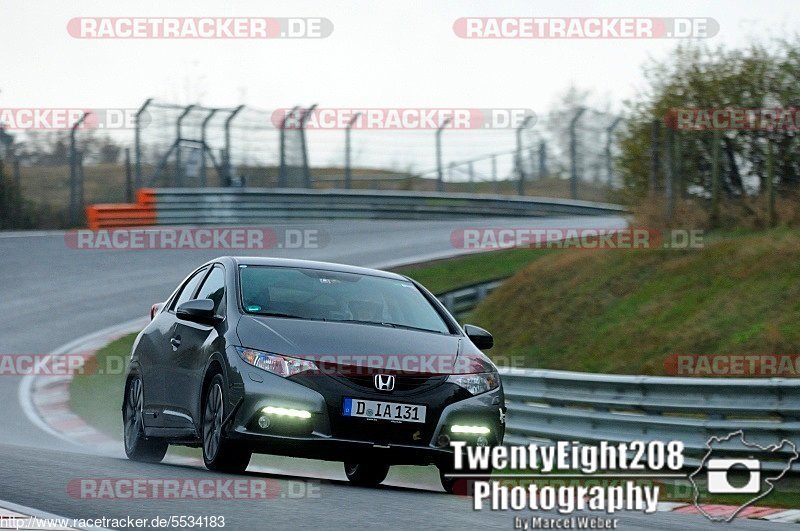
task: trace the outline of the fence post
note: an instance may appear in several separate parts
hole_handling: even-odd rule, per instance
[[[494,193],[498,193],[498,186],[499,188],[497,169],[497,164],[496,155],[491,155],[491,173],[493,185],[493,189]]]
[[[711,174],[712,182],[710,225],[717,228],[719,221],[720,180],[720,152],[721,132],[714,129],[712,139],[712,161]]]
[[[531,116],[526,116],[517,128],[516,131],[516,160],[518,175],[518,180],[517,191],[520,196],[525,195],[525,178],[526,178],[522,156],[522,139],[521,141],[522,130],[527,127],[533,117]]]
[[[442,163],[441,137],[443,129],[450,123],[450,118],[446,118],[437,129],[435,135],[436,158],[437,164],[437,192],[444,192],[444,185]]]
[[[223,175],[220,177],[223,182],[223,186],[230,187],[232,183],[231,152],[231,141],[230,128],[233,120],[245,107],[245,105],[240,105],[234,109],[226,119],[224,126],[225,146],[223,156],[221,157],[223,161]]]
[[[474,170],[473,161],[469,161],[468,164],[468,169],[470,188],[470,190],[473,194],[475,191],[475,185],[476,187]]]
[[[308,157],[306,137],[305,132],[306,132],[305,127],[308,119],[314,111],[318,104],[313,104],[312,106],[303,112],[300,124],[301,146],[303,165],[304,187],[311,190],[314,187],[311,178]]]
[[[768,137],[767,142],[767,162],[766,177],[767,199],[767,211],[768,225],[773,228],[777,223],[775,208],[774,165],[774,144]]]
[[[289,112],[285,114],[281,123],[279,142],[280,142],[280,164],[278,180],[278,187],[281,188],[286,187],[288,178],[288,170],[286,164],[286,159],[285,132],[287,125],[287,121],[292,118],[299,108],[298,106],[294,106]]]
[[[571,170],[570,175],[570,194],[572,199],[578,199],[578,191],[577,187],[578,183],[577,154],[577,149],[576,126],[579,119],[587,109],[579,106],[570,122],[569,129],[569,133],[570,139],[569,143],[570,159],[570,166]]]
[[[203,121],[201,125],[201,174],[200,172],[201,183],[200,183],[203,188],[207,186],[207,169],[206,156],[208,149],[206,139],[207,141],[207,126],[210,121],[220,109],[211,109],[209,113]]]
[[[613,160],[612,155],[613,133],[616,128],[622,120],[622,117],[618,117],[612,121],[612,122],[606,130],[606,137],[605,154],[606,162],[607,184],[611,188],[613,184]]]
[[[125,148],[125,165],[126,187],[126,202],[131,203],[133,202],[133,195],[134,197],[133,189],[132,174],[131,161],[130,148]]]
[[[660,154],[660,121],[654,119],[651,123],[651,142],[650,159],[649,186],[648,192],[651,197],[655,197],[658,179]]]
[[[135,115],[135,140],[134,138],[135,146],[135,186],[137,189],[142,186],[142,170],[141,161],[142,157],[141,142],[141,130],[142,126],[141,121],[143,114],[154,99],[148,98],[140,108]]]
[[[361,114],[361,112],[356,112],[347,124],[345,132],[345,189],[351,189],[352,185],[351,164],[351,130],[353,125]]]
[[[79,199],[78,180],[79,179],[78,166],[83,162],[79,159],[76,141],[76,134],[77,128],[81,126],[89,114],[86,111],[77,122],[71,128],[69,137],[70,141],[69,155],[70,183],[69,216],[69,220],[70,226],[75,227],[78,223],[78,203]]]
[[[16,196],[16,200],[14,202],[14,218],[18,224],[21,223],[23,197],[21,185],[20,161],[15,150],[13,145],[9,145],[9,152],[11,156],[12,174],[12,180]],[[1,159],[0,164],[2,164]]]
[[[78,150],[78,221],[81,221],[85,205],[85,194],[84,196],[85,189],[84,184],[85,180],[84,167],[84,153]]]
[[[182,123],[185,117],[194,109],[195,105],[188,105],[179,116],[176,122],[176,139],[175,143],[176,151],[176,186],[181,187],[183,183],[182,151]]]
[[[546,177],[548,172],[547,169],[547,158],[546,143],[543,139],[539,144],[538,163],[538,177],[540,180]]]
[[[665,188],[665,219],[668,226],[672,223],[674,211],[674,176],[675,172],[674,163],[674,153],[675,131],[671,128],[666,129],[666,143],[665,147],[666,157]]]

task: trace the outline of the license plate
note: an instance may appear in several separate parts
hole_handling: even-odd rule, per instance
[[[405,422],[411,422],[424,423],[426,415],[426,406],[349,398],[345,398],[343,406],[343,416],[354,417],[358,417]]]

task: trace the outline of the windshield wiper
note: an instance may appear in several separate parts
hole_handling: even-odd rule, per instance
[[[443,334],[443,332],[437,330],[401,324],[395,323],[385,323],[388,325],[397,328],[420,331],[436,333]]]
[[[315,318],[283,313],[277,312],[250,312],[260,316],[277,317],[294,319],[307,320],[311,320],[328,321],[323,318]]]
[[[343,322],[363,324],[367,324],[376,325],[393,328],[397,328],[420,331],[436,333],[442,334],[437,330],[418,327],[396,323],[375,321],[363,320],[355,320],[351,319],[349,320],[343,320],[337,322]]]
[[[337,322],[353,323],[360,324],[365,324],[376,325],[395,328],[396,326],[393,324],[384,322],[367,320],[347,319],[337,320]]]

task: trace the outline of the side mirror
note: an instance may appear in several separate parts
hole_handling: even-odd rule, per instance
[[[210,325],[216,324],[219,320],[214,312],[215,302],[210,299],[196,299],[182,303],[176,310],[176,314],[179,319]]]
[[[492,335],[484,329],[473,325],[465,324],[463,329],[468,338],[471,340],[476,347],[482,350],[487,350],[492,348],[494,343]]]

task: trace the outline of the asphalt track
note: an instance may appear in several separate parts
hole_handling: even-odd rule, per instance
[[[199,467],[173,464],[147,465],[94,454],[48,435],[27,420],[17,399],[20,377],[1,376],[0,385],[0,506],[3,500],[58,515],[73,518],[124,517],[150,518],[177,515],[224,515],[227,529],[277,529],[307,527],[330,529],[355,528],[409,529],[512,528],[514,516],[531,516],[512,512],[472,511],[470,499],[442,494],[434,469],[424,469],[411,485],[398,474],[391,474],[387,485],[372,490],[347,485],[339,465],[303,460],[281,460],[279,473],[247,474],[253,478],[266,477],[280,485],[280,495],[269,501],[171,500],[103,500],[77,499],[68,493],[69,482],[81,478],[220,478]],[[215,250],[168,250],[122,251],[77,250],[67,247],[63,233],[0,234],[0,353],[47,353],[80,336],[144,315],[152,303],[164,299],[191,267],[226,252]],[[450,238],[452,229],[471,227],[622,227],[625,221],[619,218],[575,218],[571,219],[485,220],[478,222],[399,222],[389,221],[308,223],[302,227],[324,230],[330,238],[326,246],[314,249],[252,251],[229,253],[315,259],[378,267],[454,253]],[[712,524],[702,516],[662,513],[653,514],[625,513],[615,515],[624,529],[708,529]],[[779,528],[782,524],[738,520],[724,528],[737,529]],[[290,494],[299,483],[316,486],[316,495],[294,499]]]

